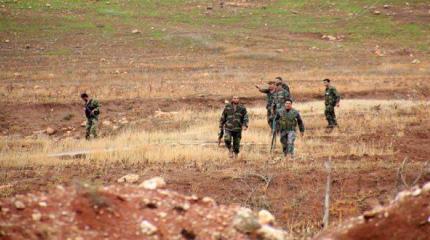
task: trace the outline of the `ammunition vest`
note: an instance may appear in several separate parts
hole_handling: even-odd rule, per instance
[[[298,112],[294,109],[292,109],[288,111],[284,109],[280,114],[280,118],[279,122],[280,126],[280,129],[286,131],[295,131],[298,123],[297,120]]]

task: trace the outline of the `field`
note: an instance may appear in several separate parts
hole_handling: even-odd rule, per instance
[[[182,193],[210,196],[221,203],[236,203],[256,209],[266,208],[275,214],[282,226],[290,231],[292,239],[312,236],[321,229],[326,176],[324,163],[330,159],[333,166],[330,216],[332,223],[341,222],[376,205],[389,202],[398,191],[407,187],[398,176],[398,169],[405,160],[405,182],[409,185],[430,181],[430,171],[425,164],[430,153],[430,117],[428,113],[430,92],[430,6],[427,1],[310,0],[306,1],[204,1],[150,0],[110,1],[38,1],[0,0],[0,196],[9,197],[36,191],[46,191],[58,184],[72,185],[77,182],[87,182],[98,185],[112,184],[124,174],[135,173],[143,177],[164,176],[169,187]],[[297,139],[297,155],[295,160],[284,164],[273,162],[269,155],[270,132],[266,122],[265,97],[256,90],[255,85],[263,85],[277,76],[282,76],[290,86],[295,100],[294,106],[302,113],[306,128],[305,136]],[[218,122],[224,103],[233,95],[239,95],[250,112],[250,129],[243,134],[241,155],[237,160],[228,159],[226,149],[217,145]],[[83,139],[84,129],[80,124],[85,120],[79,95],[84,90],[101,102],[100,138],[89,142]],[[337,110],[340,127],[331,132],[325,131],[322,79],[329,77],[342,95],[341,106]],[[57,131],[48,136],[44,131],[49,127]],[[281,157],[279,142],[274,156]]]

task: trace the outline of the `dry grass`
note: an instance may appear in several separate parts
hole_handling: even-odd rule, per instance
[[[67,139],[58,141],[44,140],[14,140],[6,138],[1,141],[2,158],[0,164],[4,166],[21,166],[43,164],[52,165],[77,161],[78,160],[60,161],[55,158],[46,157],[50,153],[84,150],[95,152],[87,155],[85,161],[89,160],[100,161],[104,160],[133,162],[140,161],[156,164],[164,163],[205,164],[223,165],[227,161],[225,149],[218,148],[216,144],[217,138],[219,111],[210,111],[197,113],[187,110],[182,110],[177,114],[171,115],[169,119],[159,119],[164,121],[181,122],[185,126],[178,129],[155,129],[151,131],[145,131],[137,129],[129,129],[119,135],[103,138],[88,142],[84,140]],[[297,103],[296,108],[302,112],[307,130],[305,137],[296,139],[298,161],[310,162],[330,156],[335,157],[344,157],[383,156],[388,158],[393,155],[393,148],[392,143],[366,139],[362,137],[374,135],[381,129],[392,134],[393,140],[404,135],[404,131],[407,125],[420,119],[425,119],[428,102],[407,101],[359,100],[344,100],[338,112],[340,128],[332,133],[326,133],[324,128],[326,124],[323,114],[323,105],[319,102]],[[243,133],[241,158],[251,162],[265,162],[268,158],[268,152],[270,137],[266,120],[265,108],[250,108],[249,112],[251,121],[249,130]],[[301,164],[292,164],[290,168],[301,167]],[[27,146],[22,150],[18,150],[21,146]],[[282,155],[278,150],[277,155]]]

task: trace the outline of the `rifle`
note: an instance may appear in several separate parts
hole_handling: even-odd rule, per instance
[[[218,146],[220,146],[222,138],[224,134],[224,132],[223,128],[221,128],[219,133],[218,136]]]
[[[276,114],[273,118],[272,123],[272,136],[271,145],[270,154],[272,154],[276,146],[276,140],[277,128],[276,130],[277,126],[276,117],[277,116]]]

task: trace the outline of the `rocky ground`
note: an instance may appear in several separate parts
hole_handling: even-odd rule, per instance
[[[354,218],[339,226],[323,233],[315,238],[319,240],[348,240],[357,239],[368,240],[389,239],[393,240],[416,239],[429,239],[430,233],[430,183],[426,183],[422,188],[414,188],[408,191],[404,191],[400,192],[392,203],[386,207],[378,206],[358,217]]]
[[[166,184],[162,178],[154,178],[145,181],[138,185],[128,185],[138,181],[138,176],[131,174],[118,179],[119,183],[129,184],[125,186],[120,185],[105,187],[98,187],[85,184],[77,184],[73,187],[67,188],[58,185],[52,192],[46,193],[19,195],[12,198],[2,200],[0,204],[0,239],[71,239],[75,240],[92,239],[225,239],[285,239],[285,232],[272,226],[276,220],[267,210],[262,210],[257,214],[246,208],[242,208],[237,205],[219,205],[210,197],[185,196],[175,192],[163,189]]]
[[[138,181],[139,175],[129,174],[117,180],[119,184],[106,187],[101,187],[85,184],[77,184],[73,187],[64,188],[60,185],[48,193],[38,193],[17,196],[0,201],[0,239],[71,239],[75,240],[92,239],[189,239],[255,239],[278,240],[289,239],[288,232],[276,227],[275,219],[271,213],[263,209],[255,214],[252,210],[235,205],[219,205],[210,197],[186,196],[163,188],[166,184],[163,178],[157,177],[144,181],[139,185],[134,184]],[[378,206],[362,215],[324,232],[315,238],[319,240],[352,239],[428,239],[430,232],[430,182],[421,188],[417,187],[407,191],[400,192],[392,203],[386,207]]]

